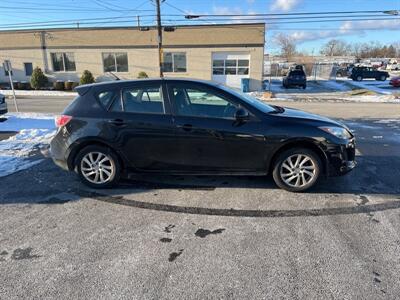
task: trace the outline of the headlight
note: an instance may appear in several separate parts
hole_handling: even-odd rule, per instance
[[[337,127],[331,126],[333,127],[318,127],[321,129],[328,133],[329,133],[341,139],[347,139],[351,138],[351,134],[350,133],[347,129],[341,127]]]

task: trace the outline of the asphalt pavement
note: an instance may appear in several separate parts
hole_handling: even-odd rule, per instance
[[[393,111],[377,111],[377,106],[363,103],[363,110],[353,111],[353,118],[341,118],[354,132],[357,138],[357,168],[347,176],[322,180],[316,188],[307,193],[296,194],[283,191],[277,188],[270,177],[156,176],[140,176],[110,190],[93,190],[81,185],[75,174],[62,171],[47,158],[32,168],[0,178],[0,299],[40,298],[133,299],[396,299],[400,293],[400,184],[400,121]],[[341,116],[351,109],[345,104],[311,106],[307,103],[298,103],[318,113]]]

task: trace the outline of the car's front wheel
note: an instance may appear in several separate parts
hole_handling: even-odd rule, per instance
[[[319,178],[322,166],[321,161],[317,154],[313,151],[303,148],[297,148],[293,149],[290,149],[279,155],[274,164],[273,169],[273,177],[276,184],[281,188],[291,192],[301,192],[306,190],[315,185]]]
[[[363,77],[361,76],[357,76],[356,79],[356,81],[362,81],[363,79]]]
[[[380,77],[380,81],[386,81],[386,77],[387,76],[383,75]]]
[[[114,186],[119,180],[121,171],[121,167],[119,163],[118,158],[114,152],[110,149],[105,147],[94,145],[96,146],[89,146],[80,151],[76,159],[76,163],[78,174],[82,182],[87,185],[94,188],[108,188]]]

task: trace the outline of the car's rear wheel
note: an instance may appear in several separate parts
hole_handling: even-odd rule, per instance
[[[317,154],[313,151],[303,148],[297,148],[293,149],[290,149],[279,155],[275,162],[273,169],[273,177],[276,184],[281,188],[291,192],[302,192],[314,186],[318,180],[320,175],[322,166],[321,161]]]
[[[386,76],[384,75],[383,74],[380,78],[381,81],[385,81],[386,80]]]
[[[356,79],[358,81],[362,81],[363,79],[363,77],[361,76],[357,76]]]
[[[305,89],[306,89],[306,85],[303,85],[302,88]]]
[[[96,146],[89,146],[80,151],[76,159],[76,164],[79,176],[82,182],[87,185],[94,188],[108,188],[114,186],[119,180],[121,171],[121,167],[119,163],[118,158],[114,152],[110,148],[94,145]]]

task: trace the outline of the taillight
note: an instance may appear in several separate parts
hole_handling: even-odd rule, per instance
[[[59,115],[61,116],[56,116],[55,119],[55,124],[57,128],[58,126],[58,128],[63,126],[67,124],[72,118],[71,116],[65,115]]]

